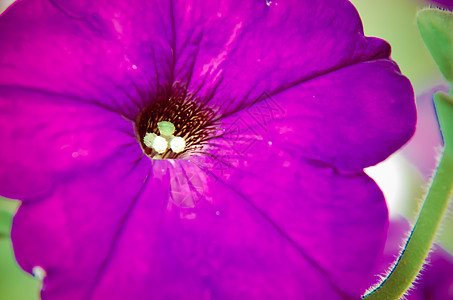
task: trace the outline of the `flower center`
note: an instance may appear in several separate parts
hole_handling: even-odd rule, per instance
[[[162,159],[161,154],[165,153],[169,148],[175,153],[179,153],[183,151],[185,147],[185,142],[184,138],[174,136],[175,126],[171,122],[165,121],[156,123],[160,133],[160,136],[158,136],[154,133],[147,132],[143,138],[143,142],[145,146],[152,149],[158,153],[152,158],[157,159]]]
[[[162,92],[151,103],[139,116],[136,123],[136,128],[143,151],[153,159],[184,159],[197,154],[203,154],[203,148],[208,145],[210,140],[214,138],[216,129],[215,112],[211,109],[207,107],[206,103],[188,92],[186,88],[175,84],[170,90]]]

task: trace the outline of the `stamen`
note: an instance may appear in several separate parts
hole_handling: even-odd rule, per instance
[[[164,153],[167,149],[168,148],[168,144],[165,138],[158,136],[156,136],[152,145],[152,147],[156,152],[160,154]]]
[[[156,134],[152,133],[146,133],[144,138],[143,139],[144,144],[149,148],[153,148],[153,144],[155,139],[157,136]]]
[[[182,152],[185,148],[185,141],[183,138],[179,137],[174,137],[170,142],[170,147],[173,152],[178,153]]]

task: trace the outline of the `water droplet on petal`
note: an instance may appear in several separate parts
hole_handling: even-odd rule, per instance
[[[279,0],[266,0],[266,5],[269,6],[278,6],[278,2],[277,1]]]
[[[34,266],[32,270],[32,273],[34,277],[41,281],[47,276],[47,272],[40,266]]]

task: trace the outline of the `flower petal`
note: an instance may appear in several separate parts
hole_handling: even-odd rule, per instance
[[[409,81],[399,73],[396,65],[389,60],[377,60],[351,66],[326,75],[272,97],[274,102],[285,110],[274,115],[274,120],[266,128],[270,140],[278,146],[291,150],[294,154],[326,162],[344,171],[359,171],[363,168],[376,164],[385,159],[409,140],[414,131],[416,119],[412,88]]]
[[[263,92],[274,94],[338,69],[361,62],[381,58],[389,58],[390,46],[382,40],[364,37],[361,22],[356,10],[348,1],[298,1],[294,0],[260,1],[255,0],[245,1],[212,1],[207,5],[205,1],[193,0],[191,1],[177,1],[174,7],[174,28],[176,28],[176,73],[183,83],[189,77],[191,90],[196,91],[203,98],[208,98],[226,114],[247,106],[257,100]]]
[[[357,296],[365,289],[363,283],[383,246],[387,221],[387,210],[382,194],[373,181],[363,174],[344,176],[329,167],[323,167],[299,158],[280,159],[277,152],[251,162],[244,171],[232,172],[228,183],[208,172],[206,176],[207,184],[197,200],[197,205],[183,205],[171,195],[171,180],[183,173],[202,172],[190,161],[152,161],[152,170],[148,158],[139,161],[130,176],[126,158],[114,160],[107,168],[97,173],[90,171],[57,188],[52,196],[42,201],[23,204],[15,218],[13,226],[13,241],[17,258],[22,267],[30,272],[34,266],[41,266],[48,273],[44,283],[43,299],[78,299],[91,294],[94,299],[123,299],[127,296],[137,299],[152,297],[235,299],[239,298],[256,299],[271,298],[300,299],[320,296],[335,300],[344,295]]]
[[[257,140],[264,140],[277,148],[293,155],[324,162],[344,173],[361,172],[363,168],[379,163],[408,141],[414,131],[416,119],[412,88],[409,81],[398,72],[398,68],[393,62],[384,59],[361,63],[341,69],[274,95],[263,93],[259,102],[229,117],[222,119],[222,126],[225,131],[221,149],[213,148],[212,153],[232,150],[245,159],[253,158],[257,154],[247,152]]]
[[[228,184],[262,217],[264,222],[269,222],[285,240],[297,250],[301,258],[308,259],[318,270],[322,270],[332,283],[349,294],[358,296],[367,286],[365,281],[382,250],[385,240],[387,225],[387,208],[381,192],[375,183],[362,172],[352,175],[343,175],[324,163],[305,159],[284,151],[264,140],[255,142],[248,151],[254,158],[241,163],[239,167],[240,171],[230,177]],[[234,202],[234,196],[224,201]],[[220,171],[219,176],[226,175],[226,171]]]
[[[122,234],[122,230],[137,202],[147,181],[159,181],[152,174],[148,157],[135,161],[126,154],[110,160],[108,164],[99,169],[85,171],[66,179],[64,183],[59,185],[48,195],[39,201],[23,202],[13,220],[12,233],[13,246],[17,260],[24,270],[31,273],[36,265],[43,268],[46,273],[43,288],[43,299],[87,299],[101,278],[114,250],[116,241]],[[161,195],[165,195],[166,191],[161,192],[157,182],[147,204],[158,206]],[[149,211],[141,211],[152,221],[159,207],[150,207]]]
[[[96,169],[101,169],[109,164],[110,156],[127,154],[131,157],[139,158],[143,153],[136,139],[132,123],[118,115],[95,106],[77,103],[68,99],[44,93],[31,93],[24,89],[3,89],[0,98],[0,139],[2,143],[0,151],[0,194],[4,196],[27,201],[36,198],[42,197],[51,192],[54,187],[80,172]]]
[[[170,43],[171,29],[168,18],[169,2],[157,1],[138,1],[134,3],[130,1],[71,1],[59,0],[49,1],[31,0],[14,3],[4,14],[0,20],[0,42],[2,46],[0,57],[0,87],[17,87],[69,97],[80,102],[92,104],[120,114],[134,121],[150,95],[159,92],[157,86],[171,82],[171,47]]]

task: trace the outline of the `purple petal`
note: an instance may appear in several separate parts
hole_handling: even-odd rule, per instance
[[[147,157],[141,160],[133,160],[127,155],[122,155],[99,168],[76,174],[55,188],[50,195],[47,195],[38,201],[22,203],[13,221],[12,238],[15,252],[18,262],[26,271],[31,272],[34,266],[41,266],[47,273],[43,289],[43,299],[83,299],[102,276],[103,268],[108,264],[115,240],[121,235],[121,231],[142,192],[144,181],[150,180],[149,161]],[[156,184],[154,194],[148,201],[158,203],[160,193],[158,184]],[[154,212],[159,212],[155,207],[145,212],[152,223]],[[159,181],[154,176],[153,181]]]
[[[171,28],[168,17],[169,6],[168,2],[156,1],[138,1],[134,3],[130,1],[32,1],[19,1],[11,6],[0,19],[0,38],[2,42],[0,84],[0,90],[19,89],[63,96],[79,102],[95,105],[117,113],[134,121],[145,104],[138,90],[154,93],[156,84],[169,82],[171,47],[169,38]]]
[[[409,300],[416,299],[427,299],[425,298],[436,300],[453,299],[453,256],[439,246],[435,245],[433,252],[431,252],[428,258],[428,262],[421,274],[418,282],[415,286],[414,290],[408,297]]]
[[[277,94],[262,94],[263,101],[224,120],[226,128],[233,127],[233,134],[237,132],[250,135],[254,138],[266,139],[279,149],[284,149],[294,155],[321,161],[335,167],[344,172],[359,172],[364,168],[382,161],[404,144],[412,135],[415,127],[416,117],[413,101],[413,92],[409,81],[399,73],[396,65],[389,60],[383,59],[358,64],[332,72]]]
[[[85,170],[101,168],[108,164],[111,157],[115,155],[122,155],[126,150],[129,156],[138,158],[144,154],[137,143],[131,124],[119,115],[94,106],[75,103],[69,99],[49,95],[45,93],[30,93],[24,90],[7,90],[0,98],[0,109],[2,116],[0,120],[0,135],[3,143],[0,149],[0,193],[5,196],[25,200],[31,200],[50,192],[55,185],[63,182],[81,170]]]
[[[390,46],[382,40],[364,37],[361,22],[355,9],[348,1],[331,1],[327,2],[311,1],[224,1],[207,5],[204,1],[179,1],[175,6],[174,26],[178,29],[176,36],[177,54],[177,73],[183,82],[189,76],[191,89],[212,98],[215,103],[221,105],[223,111],[231,112],[247,106],[261,96],[262,91],[274,94],[346,66],[378,58],[389,58]],[[191,8],[186,11],[186,4]]]
[[[263,161],[256,161],[243,171],[231,173],[230,181],[226,183],[202,172],[190,162],[156,162],[151,166],[147,159],[140,160],[134,167],[134,173],[124,166],[130,164],[126,158],[114,160],[103,170],[84,174],[58,188],[52,196],[39,202],[23,203],[13,223],[13,242],[19,263],[28,271],[38,264],[48,273],[44,283],[43,299],[79,299],[83,296],[93,295],[93,299],[123,299],[127,296],[135,298],[156,297],[195,298],[208,297],[224,299],[244,298],[251,299],[275,298],[296,299],[320,296],[335,300],[340,294],[359,295],[365,287],[364,282],[383,246],[387,221],[387,210],[381,193],[373,181],[363,174],[344,176],[327,167],[321,167],[297,158],[278,159],[278,152]],[[170,187],[182,176],[203,178],[207,183],[202,194],[196,194],[197,188],[177,184],[193,192],[191,197],[198,205],[184,205]],[[259,176],[267,170],[272,170],[272,176]]]
[[[354,175],[341,175],[331,168],[319,162],[301,159],[268,143],[265,139],[254,144],[249,152],[253,153],[254,157],[240,165],[240,171],[229,182],[249,203],[278,228],[279,233],[289,240],[302,254],[315,262],[337,286],[353,295],[358,295],[365,287],[363,281],[381,250],[387,226],[387,209],[381,193],[373,181],[362,173]]]

